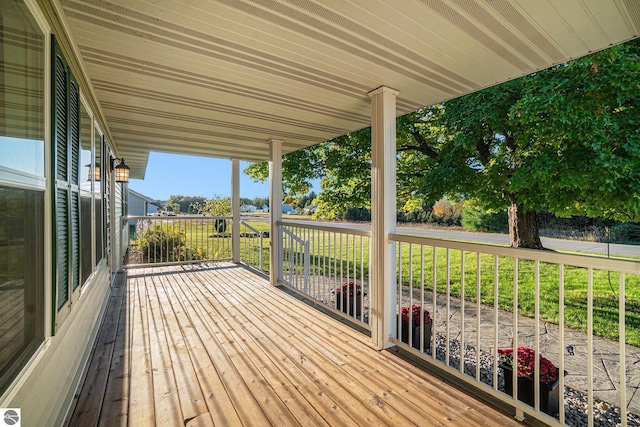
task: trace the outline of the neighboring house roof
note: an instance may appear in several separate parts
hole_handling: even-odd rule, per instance
[[[318,205],[317,204],[313,204],[304,208],[304,212],[307,213],[315,213],[317,210]]]
[[[134,196],[153,204],[155,204],[156,200],[148,196],[142,194],[131,189],[129,189],[129,196],[134,195]]]

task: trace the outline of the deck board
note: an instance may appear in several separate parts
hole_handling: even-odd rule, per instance
[[[109,301],[112,312],[105,317],[87,375],[69,422],[73,425],[183,425],[187,426],[312,425],[350,426],[355,425],[423,425],[518,426],[518,422],[390,352],[374,350],[369,338],[284,292],[269,285],[268,281],[246,269],[230,264],[214,266],[183,266],[129,270],[126,280],[118,281]]]

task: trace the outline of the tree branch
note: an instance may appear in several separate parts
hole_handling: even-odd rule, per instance
[[[408,151],[412,149],[417,151],[429,157],[434,159],[438,157],[438,152],[431,147],[419,131],[415,126],[411,125],[409,131],[418,145],[416,146],[411,146],[404,150],[399,149],[398,151]]]

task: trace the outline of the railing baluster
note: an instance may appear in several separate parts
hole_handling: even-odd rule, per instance
[[[337,247],[337,233],[333,233],[333,245],[334,267],[334,284],[333,288],[334,290],[339,286],[337,272],[337,259],[336,255]],[[336,299],[335,297],[336,302],[334,308],[337,308],[337,304],[338,296],[336,293]]]
[[[513,284],[514,288],[513,297],[513,347],[514,371],[512,377],[513,389],[513,399],[517,402],[518,390],[517,371],[518,349],[518,289],[519,277],[518,269],[519,265],[518,258],[514,258],[514,279]],[[520,420],[524,418],[522,410],[516,408],[516,418]]]
[[[481,253],[477,251],[476,281],[476,349],[476,379],[479,383],[481,380],[480,373],[481,333],[481,320],[482,316],[481,307]]]
[[[593,427],[594,423],[594,407],[593,384],[593,344],[594,346],[593,337],[593,268],[589,267],[588,270],[587,305],[587,366],[588,402],[587,401],[588,409],[588,427]]]
[[[540,362],[539,364],[540,356],[539,346],[540,324],[539,320],[540,318],[540,263],[536,260],[534,264],[534,322],[535,320],[534,329],[534,355],[535,359],[534,372],[534,409],[539,412],[540,409]]]
[[[356,237],[354,234],[352,237],[352,244],[353,252],[352,256],[353,266],[353,280],[356,287],[358,282],[357,277],[357,265],[356,258],[357,260],[356,247]],[[359,295],[356,291],[354,294],[354,303],[357,307],[354,307],[354,317],[357,317],[357,308],[358,304],[357,303],[360,298],[361,300],[362,291]],[[363,316],[360,314],[361,321]],[[362,307],[362,305],[359,306]]]
[[[619,384],[621,384],[619,394],[620,392],[620,403],[621,423],[622,427],[627,427],[627,411],[626,388],[627,381],[626,376],[626,314],[625,299],[626,301],[625,273],[619,273],[619,291],[618,289],[619,312]]]
[[[360,236],[360,257],[361,279],[362,283],[361,302],[362,311],[361,318],[363,322],[365,318],[364,313],[365,306],[364,301],[365,291],[368,295],[369,291],[369,286],[365,287],[364,264],[364,236]],[[370,317],[369,313],[367,313],[367,323]],[[369,280],[366,281],[369,282]]]
[[[446,250],[446,311],[445,315],[446,329],[446,366],[450,366],[450,328],[451,306],[450,302],[451,296],[451,269],[450,250],[448,247]]]
[[[494,287],[493,291],[494,299],[493,303],[494,325],[493,337],[494,341],[493,350],[493,389],[497,391],[498,389],[498,351],[499,343],[498,339],[499,323],[499,314],[498,310],[499,306],[499,262],[498,255],[494,255]]]
[[[432,293],[433,297],[432,334],[432,358],[435,360],[437,357],[437,353],[436,348],[437,342],[436,338],[437,334],[437,316],[438,312],[437,307],[437,248],[434,246],[432,246],[432,259],[433,257],[432,266],[433,289]]]
[[[407,331],[408,343],[409,347],[413,347],[413,333],[412,333],[414,326],[412,311],[413,303],[413,244],[409,243],[409,279],[408,283],[409,303],[409,320],[407,323]],[[403,305],[401,303],[401,308]]]
[[[460,302],[461,323],[460,330],[461,330],[460,337],[460,357],[459,355],[460,364],[459,368],[461,373],[464,374],[465,349],[465,255],[464,251],[460,251],[461,260],[460,265],[461,263]]]
[[[424,330],[425,326],[424,322],[425,310],[424,303],[425,305],[425,297],[424,293],[425,289],[425,276],[424,253],[424,245],[420,245],[420,269],[421,267],[420,276],[420,307],[421,311],[420,322],[420,351],[424,353],[426,344],[424,341]],[[427,326],[431,328],[431,325]]]
[[[402,250],[402,242],[397,242],[397,265],[399,265],[398,272],[398,281],[396,297],[396,319],[397,325],[396,332],[397,334],[396,339],[400,340],[402,336],[401,310],[402,302],[402,279],[403,273]]]
[[[564,313],[565,272],[565,268],[564,264],[559,264],[559,310],[558,314],[559,318],[559,349],[558,347],[559,355],[559,393],[560,397],[559,402],[559,420],[561,425],[565,425],[564,396],[565,392],[564,381],[564,363],[565,355],[564,357],[565,348],[564,319],[565,314]]]

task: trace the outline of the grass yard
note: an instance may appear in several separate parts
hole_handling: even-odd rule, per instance
[[[334,239],[314,232],[304,238],[310,241],[311,263],[311,274],[334,273],[336,267],[344,272],[357,270],[358,278],[364,269],[364,277],[368,280],[369,258],[368,238],[361,245],[359,240],[353,242],[353,236],[343,235]],[[619,274],[601,270],[594,270],[593,279],[594,306],[593,315],[594,334],[618,341],[618,292]],[[586,332],[588,272],[585,268],[565,266],[564,275],[565,325],[570,328]],[[424,246],[424,270],[421,270],[421,248],[415,245],[410,249],[408,244],[402,244],[402,253],[397,256],[401,261],[401,281],[404,286],[411,284],[419,290],[424,275],[424,288],[432,291],[434,286],[433,263],[433,249],[429,246]],[[559,324],[560,270],[557,264],[540,263],[540,320]],[[625,308],[626,343],[640,347],[640,275],[626,275]],[[535,265],[534,261],[518,260],[518,311],[521,315],[535,317]],[[513,311],[514,303],[514,259],[506,257],[498,257],[498,307],[504,310]],[[493,306],[494,298],[495,256],[487,254],[480,254],[480,300],[484,305]],[[464,299],[471,302],[477,302],[478,255],[474,252],[464,252]],[[450,250],[449,294],[456,297],[462,297],[462,252]],[[439,247],[436,251],[436,291],[441,294],[447,291],[447,250]]]
[[[618,292],[619,274],[600,270],[594,270],[593,277],[593,320],[594,334],[618,341],[618,317],[619,309]],[[584,268],[565,266],[564,291],[564,319],[566,327],[587,332],[587,303],[588,271]],[[557,264],[540,263],[540,319],[555,324],[559,323],[560,270]],[[640,347],[640,275],[626,275],[625,306],[626,343]],[[535,265],[534,261],[518,260],[518,312],[522,315],[534,317],[535,309]],[[514,303],[514,259],[505,257],[498,257],[498,307],[504,310],[513,311]],[[494,305],[495,259],[494,255],[480,254],[480,299],[483,304],[490,306]],[[464,252],[464,296],[467,301],[477,302],[478,260],[478,253]],[[462,251],[450,251],[450,294],[457,297],[462,296]],[[446,249],[438,248],[436,252],[436,291],[441,294],[447,290]],[[433,290],[433,251],[431,247],[425,247],[425,264],[424,269],[425,289]],[[419,248],[414,247],[412,257],[413,270],[412,274],[413,286],[419,288],[421,284],[420,257]],[[402,283],[408,285],[410,280],[409,261],[409,245],[405,244],[402,251]]]

